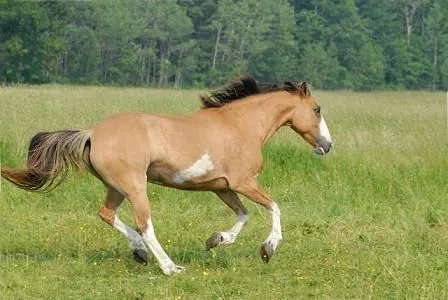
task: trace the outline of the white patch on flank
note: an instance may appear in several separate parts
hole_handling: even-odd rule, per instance
[[[174,175],[173,180],[176,184],[181,184],[188,181],[193,178],[201,176],[214,169],[214,166],[212,162],[208,153],[205,153],[200,159],[195,162],[191,166],[186,169],[181,171]]]
[[[165,252],[156,238],[154,231],[153,225],[150,217],[147,222],[147,227],[146,231],[142,235],[143,239],[157,260],[164,274],[168,275],[172,275],[181,272],[185,269],[183,267],[175,265],[169,256]]]
[[[332,141],[329,131],[328,127],[323,117],[322,117],[319,125],[320,131],[320,136],[324,137],[327,141],[331,143]]]
[[[270,243],[273,247],[274,251],[282,239],[281,225],[280,218],[280,210],[278,206],[275,202],[272,202],[271,210],[272,216],[272,229],[270,234],[266,240],[265,239],[265,243]]]
[[[116,216],[115,216],[113,224],[113,227],[117,229],[120,232],[127,237],[129,242],[129,246],[133,249],[140,249],[146,251],[146,247],[143,241],[141,236],[134,230],[124,223]]]

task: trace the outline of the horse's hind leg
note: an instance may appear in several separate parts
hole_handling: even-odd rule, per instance
[[[241,201],[236,193],[230,190],[225,191],[215,191],[215,194],[233,210],[237,215],[237,223],[228,231],[221,232],[217,232],[213,233],[211,237],[206,241],[206,251],[219,245],[226,245],[234,243],[238,235],[244,226],[247,222],[248,218],[247,210]]]
[[[169,275],[182,272],[184,268],[175,264],[162,248],[155,235],[153,226],[150,215],[149,201],[146,192],[146,175],[141,176],[129,174],[126,177],[126,182],[121,182],[120,187],[132,205],[135,222],[144,241],[157,260],[164,274]]]
[[[138,262],[143,264],[147,264],[147,252],[146,247],[142,238],[137,232],[121,221],[118,217],[118,210],[124,199],[123,195],[114,189],[108,186],[107,196],[99,212],[99,216],[107,223],[111,225],[125,236],[126,236],[129,242],[129,245],[133,251],[134,259]]]

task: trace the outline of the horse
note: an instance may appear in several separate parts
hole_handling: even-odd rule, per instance
[[[273,134],[282,126],[289,126],[314,148],[315,153],[323,155],[329,152],[333,143],[318,101],[312,97],[306,81],[301,83],[288,81],[278,85],[258,82],[250,76],[244,76],[232,81],[223,87],[200,95],[202,108],[190,115],[156,115],[145,113],[123,113],[113,116],[86,130],[65,130],[37,133],[30,141],[26,169],[7,168],[1,169],[1,176],[22,189],[35,192],[48,192],[55,188],[65,177],[70,169],[90,172],[104,183],[107,189],[107,195],[98,213],[101,219],[124,235],[128,240],[134,259],[140,263],[147,264],[148,247],[154,256],[164,274],[171,275],[184,271],[184,267],[175,264],[157,240],[151,218],[146,182],[183,190],[212,191],[236,214],[237,222],[230,230],[214,232],[206,242],[206,250],[233,243],[248,220],[248,211],[238,196],[242,195],[267,209],[271,213],[272,227],[270,234],[262,244],[260,251],[262,260],[268,263],[282,239],[279,205],[260,187],[256,177],[262,171],[263,159],[261,149]],[[130,201],[136,230],[118,219],[118,210],[125,198]]]

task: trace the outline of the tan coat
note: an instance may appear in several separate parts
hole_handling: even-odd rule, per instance
[[[232,244],[247,220],[247,211],[237,195],[239,193],[269,209],[272,213],[273,230],[260,249],[264,261],[269,261],[281,239],[280,209],[261,189],[255,177],[262,170],[263,161],[261,150],[266,141],[282,126],[289,126],[313,146],[317,154],[325,154],[330,150],[332,142],[318,103],[310,94],[306,84],[285,83],[285,87],[270,86],[266,89],[247,76],[222,89],[201,97],[205,108],[189,116],[164,116],[139,113],[130,113],[113,116],[88,130],[80,131],[63,131],[36,134],[31,143],[27,170],[2,169],[1,176],[26,190],[39,191],[48,190],[56,186],[70,165],[79,168],[86,167],[108,187],[107,196],[99,215],[128,238],[136,260],[146,263],[146,248],[150,249],[156,257],[163,272],[169,275],[182,271],[182,267],[175,265],[158,243],[152,225],[146,187],[147,181],[174,188],[189,190],[207,190],[215,192],[238,216],[237,224],[228,231],[214,233],[206,243],[207,249],[223,244]],[[125,197],[131,202],[138,233],[119,220],[116,212]]]

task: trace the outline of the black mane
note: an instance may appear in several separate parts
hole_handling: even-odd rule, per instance
[[[258,83],[252,76],[245,76],[237,79],[233,80],[222,88],[200,95],[200,99],[204,108],[220,107],[234,101],[242,99],[249,96],[259,94],[278,91],[290,91],[290,92],[299,90],[300,83],[287,81],[280,85],[273,83]]]

